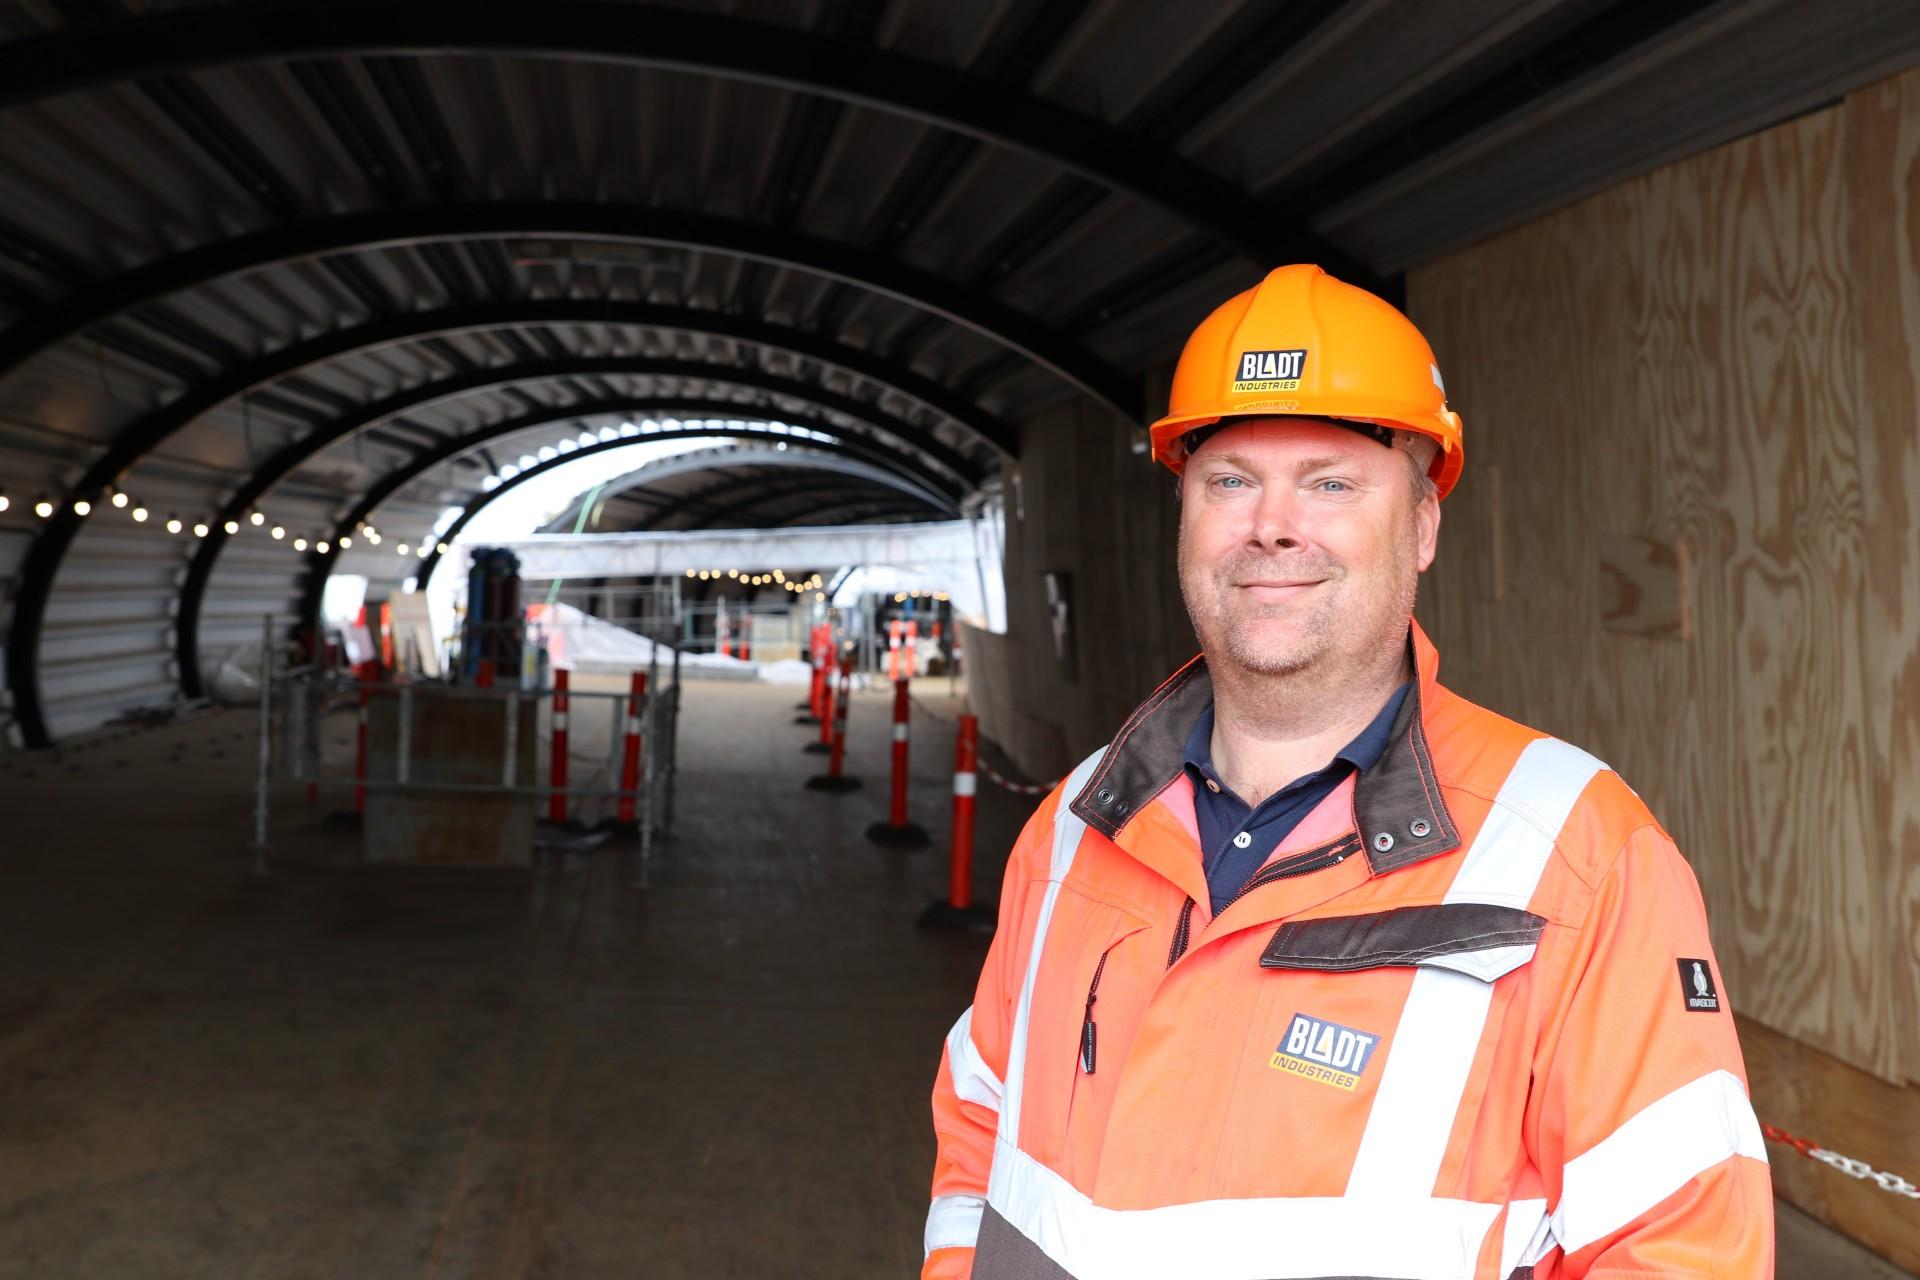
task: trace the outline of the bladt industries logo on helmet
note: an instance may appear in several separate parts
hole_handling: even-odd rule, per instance
[[[1235,394],[1298,390],[1308,352],[1304,349],[1286,350],[1260,350],[1241,352],[1231,390]]]

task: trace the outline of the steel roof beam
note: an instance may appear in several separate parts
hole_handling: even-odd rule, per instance
[[[642,207],[531,202],[433,206],[339,214],[244,234],[167,255],[87,286],[15,322],[0,334],[0,377],[49,346],[125,310],[213,280],[326,255],[447,241],[532,235],[660,244],[764,260],[853,283],[927,311],[1016,350],[1129,418],[1139,417],[1136,381],[1032,318],[978,291],[898,261],[845,244],[719,216]]]
[[[965,135],[943,131],[915,150],[912,159],[877,205],[861,241],[875,251],[891,252],[906,240],[937,205],[940,193],[977,154],[981,142]],[[1086,13],[1091,0],[1044,0],[1038,3],[1008,7],[986,47],[969,70],[971,74],[1025,91],[1033,75]],[[836,285],[822,298],[813,320],[824,327],[837,327],[845,318],[856,295],[843,285]],[[1017,30],[1012,27],[1013,15],[1022,15],[1027,19]]]
[[[536,7],[504,0],[401,4],[340,0],[318,7],[254,1],[211,9],[198,7],[53,32],[0,45],[0,108],[111,83],[263,60],[430,55],[557,57],[696,72],[806,92],[914,118],[1026,153],[1106,187],[1154,204],[1261,263],[1304,260],[1326,261],[1351,278],[1364,273],[1311,232],[1234,185],[1169,149],[1058,104],[937,62],[777,24],[665,9],[552,0]]]
[[[860,500],[842,497],[793,514],[785,518],[778,527],[786,528],[801,527],[802,523],[833,512],[847,512],[830,523],[869,522],[877,518],[900,518],[925,517],[925,508],[896,500],[884,502],[873,499]]]
[[[1629,54],[1683,21],[1716,4],[1720,0],[1620,0],[1545,45],[1535,48],[1446,102],[1425,108],[1392,137],[1326,170],[1312,180],[1283,179],[1269,187],[1268,195],[1317,214],[1366,189],[1409,163],[1421,159],[1525,108],[1576,78]]]
[[[74,492],[92,495],[119,479],[125,470],[188,424],[232,400],[250,398],[257,404],[269,394],[259,389],[286,375],[344,355],[432,334],[529,322],[626,324],[718,332],[897,383],[903,395],[927,394],[947,404],[950,399],[914,374],[889,373],[891,366],[870,354],[778,326],[680,308],[570,300],[553,300],[402,315],[294,343],[181,397],[124,430],[89,468]],[[39,690],[39,642],[46,609],[60,566],[82,523],[68,504],[62,504],[31,545],[20,569],[6,654],[7,680],[24,741],[32,747],[49,744]],[[936,440],[861,402],[761,371],[682,361],[673,376],[728,382],[807,400],[892,433],[971,480],[978,480],[978,468]],[[628,372],[675,367],[676,363],[627,357]],[[317,429],[301,442],[323,447],[334,438]],[[969,426],[994,422],[976,409],[967,415]],[[1011,443],[1011,431],[996,425],[993,439]],[[213,536],[224,536],[216,522]]]
[[[684,531],[705,531],[722,525],[724,521],[743,519],[759,505],[809,493],[833,494],[846,506],[851,498],[870,503],[884,495],[892,502],[906,496],[917,507],[930,513],[950,517],[958,513],[954,509],[927,502],[924,497],[895,490],[892,494],[871,485],[848,485],[822,486],[816,482],[798,483],[783,478],[779,480],[758,481],[747,487],[743,496],[717,511],[701,515],[686,525]],[[774,524],[740,527],[776,527],[787,521],[784,517],[772,516]]]

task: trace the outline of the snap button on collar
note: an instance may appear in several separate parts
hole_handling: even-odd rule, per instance
[[[1421,838],[1427,836],[1431,830],[1431,825],[1426,819],[1414,819],[1409,826],[1409,833],[1415,838]]]
[[[1395,841],[1394,837],[1388,832],[1381,832],[1376,834],[1373,840],[1373,846],[1378,852],[1385,853],[1389,851],[1394,847]]]

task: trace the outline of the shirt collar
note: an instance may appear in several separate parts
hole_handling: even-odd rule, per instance
[[[1412,624],[1409,643],[1417,675],[1399,704],[1384,754],[1355,780],[1354,811],[1372,871],[1380,874],[1457,849],[1460,834],[1445,804],[1426,735],[1425,706],[1445,694],[1437,681],[1438,655],[1417,621]],[[1212,687],[1203,658],[1196,657],[1159,686],[1123,724],[1079,794],[1071,799],[1070,810],[1106,838],[1117,840],[1130,821],[1182,774],[1182,748],[1202,711],[1213,703]]]
[[[1329,763],[1344,762],[1361,774],[1375,766],[1384,754],[1391,740],[1394,723],[1413,681],[1406,681],[1393,691],[1368,725],[1336,753]],[[1224,786],[1215,769],[1211,755],[1211,738],[1215,722],[1215,705],[1210,701],[1197,718],[1185,744],[1183,762],[1187,769],[1197,773],[1200,781],[1209,780]]]

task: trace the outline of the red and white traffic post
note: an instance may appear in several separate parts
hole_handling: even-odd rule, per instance
[[[837,696],[834,702],[831,724],[831,739],[828,768],[825,774],[808,779],[804,785],[809,789],[833,792],[846,792],[863,786],[861,780],[845,774],[843,770],[850,692],[850,673],[842,671]]]
[[[866,834],[875,843],[898,848],[919,848],[930,842],[924,829],[907,821],[908,801],[910,724],[910,682],[902,677],[896,680],[892,727],[892,757],[890,807],[888,822],[870,825]]]
[[[922,928],[954,928],[991,933],[996,923],[996,911],[991,904],[974,905],[972,892],[975,807],[978,773],[978,719],[969,713],[960,716],[955,743],[955,762],[948,898],[932,903],[917,921]]]
[[[821,637],[822,624],[814,623],[808,630],[808,654],[810,669],[809,693],[806,702],[796,704],[794,709],[804,714],[795,717],[794,724],[813,724],[819,719],[823,680],[824,647]]]
[[[632,674],[629,696],[625,705],[624,742],[616,816],[616,823],[623,829],[637,829],[637,801],[642,757],[641,716],[647,693],[647,675],[637,671]]]
[[[559,825],[567,820],[568,798],[564,792],[568,782],[570,721],[570,672],[564,668],[556,668],[553,673],[554,687],[552,706],[552,721],[550,774],[549,821]]]
[[[835,693],[836,653],[834,646],[830,642],[825,648],[823,666],[821,704],[817,714],[820,730],[817,740],[804,745],[802,751],[812,754],[828,753],[831,749],[836,703]]]

